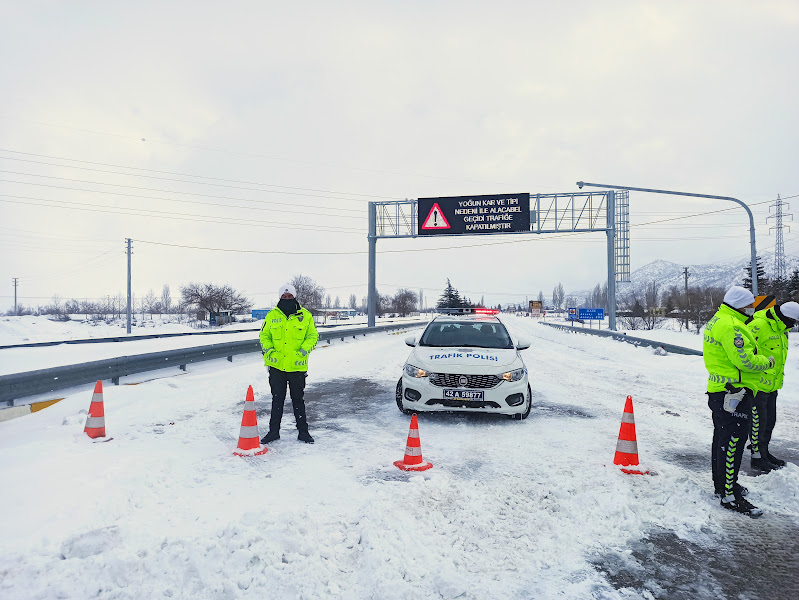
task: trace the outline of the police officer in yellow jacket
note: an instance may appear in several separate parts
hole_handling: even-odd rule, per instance
[[[756,312],[747,323],[755,338],[759,354],[774,356],[776,363],[773,369],[766,372],[772,383],[771,388],[759,390],[753,401],[750,432],[751,446],[751,467],[765,473],[784,467],[785,461],[775,457],[769,452],[769,444],[776,421],[776,403],[778,392],[783,386],[784,369],[789,346],[788,331],[794,327],[799,317],[799,302],[787,302],[782,305]]]
[[[307,374],[309,355],[317,344],[318,336],[311,313],[300,306],[296,298],[296,290],[291,284],[284,284],[279,291],[280,299],[276,307],[267,314],[260,332],[260,340],[265,364],[268,368],[270,385],[273,399],[268,433],[260,441],[265,444],[278,440],[284,405],[288,385],[298,431],[298,440],[312,444],[315,440],[309,435],[304,398],[304,391]]]
[[[711,454],[713,481],[716,494],[720,496],[722,507],[753,517],[761,517],[762,511],[743,498],[749,492],[737,482],[739,468],[749,431],[749,418],[753,396],[765,385],[763,376],[766,370],[774,367],[774,358],[758,354],[754,338],[746,323],[749,316],[743,310],[753,306],[754,296],[750,291],[738,286],[732,286],[725,295],[722,305],[705,327],[703,350],[704,363],[709,373],[707,390],[709,407],[712,412],[714,430]]]

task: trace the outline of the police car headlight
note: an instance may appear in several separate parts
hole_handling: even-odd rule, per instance
[[[518,369],[508,372],[504,373],[500,376],[503,380],[511,382],[517,381],[521,380],[525,373],[525,368],[520,368],[522,369]]]
[[[405,374],[411,377],[418,378],[427,377],[427,372],[422,369],[410,364],[406,364],[404,367]]]

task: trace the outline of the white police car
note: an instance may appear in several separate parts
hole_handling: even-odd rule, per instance
[[[526,419],[530,412],[532,400],[527,371],[519,351],[529,347],[531,342],[521,339],[514,343],[503,323],[496,317],[458,316],[437,316],[427,327],[418,340],[414,337],[407,337],[405,343],[414,348],[404,365],[402,377],[397,384],[396,401],[399,409],[406,413],[428,411],[488,412],[508,415],[516,419]]]

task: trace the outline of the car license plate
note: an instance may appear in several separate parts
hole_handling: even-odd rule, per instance
[[[478,391],[474,390],[443,389],[444,399],[465,400],[483,400],[484,398],[482,390]]]

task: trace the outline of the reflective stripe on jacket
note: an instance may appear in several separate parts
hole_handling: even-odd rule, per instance
[[[777,315],[773,307],[755,313],[747,323],[755,338],[759,354],[765,356],[773,356],[775,360],[775,365],[774,369],[767,371],[773,381],[772,389],[762,391],[774,391],[782,388],[784,371],[789,346],[788,329],[785,324]]]
[[[704,363],[709,373],[707,392],[724,391],[727,382],[756,391],[767,391],[773,384],[773,378],[766,374],[769,364],[767,356],[758,354],[755,338],[745,322],[749,317],[723,303],[705,327],[703,349]]]
[[[317,344],[318,336],[311,313],[302,307],[288,318],[279,308],[274,308],[266,316],[260,332],[260,341],[264,354],[264,362],[267,367],[273,367],[285,372],[308,371],[308,357]],[[301,354],[300,349],[306,352],[305,356]]]

